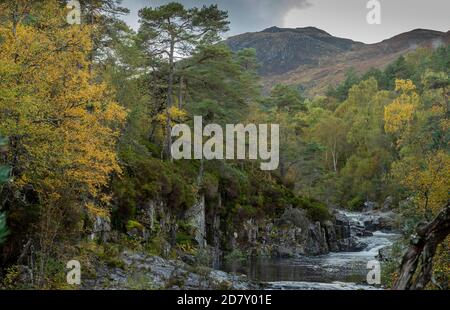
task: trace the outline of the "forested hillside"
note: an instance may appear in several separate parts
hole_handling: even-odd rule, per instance
[[[256,49],[244,49],[233,52],[220,38],[229,26],[227,13],[214,6],[189,9],[178,3],[140,10],[140,31],[133,31],[118,17],[128,11],[115,0],[82,1],[82,24],[67,24],[65,1],[0,1],[0,288],[66,289],[66,263],[74,258],[82,263],[84,288],[116,288],[104,273],[111,272],[123,279],[120,287],[141,289],[182,287],[233,288],[231,279],[214,279],[213,284],[188,285],[187,276],[173,273],[163,284],[136,276],[136,266],[127,263],[137,257],[148,257],[156,265],[162,263],[154,257],[183,262],[184,271],[211,278],[210,267],[217,268],[226,260],[240,261],[250,256],[314,255],[356,249],[360,246],[348,235],[339,232],[338,209],[361,211],[369,205],[374,209],[392,212],[397,215],[392,227],[402,234],[391,259],[384,266],[383,284],[389,289],[399,277],[401,256],[418,224],[429,223],[448,206],[450,185],[449,120],[450,46],[419,48],[386,65],[385,70],[373,69],[361,74],[349,71],[345,81],[329,89],[325,95],[312,97],[298,87],[279,84],[263,96]],[[280,165],[276,171],[261,171],[257,160],[174,160],[170,153],[173,140],[170,134],[173,125],[185,123],[192,127],[194,115],[201,115],[205,124],[280,124]],[[433,265],[419,264],[418,273],[432,269],[432,278],[424,282],[426,288],[448,288],[450,273],[448,218],[443,236],[428,253]],[[407,287],[416,280],[409,278]]]

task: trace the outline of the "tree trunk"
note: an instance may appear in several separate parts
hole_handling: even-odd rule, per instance
[[[182,76],[180,76],[179,83],[178,100],[178,106],[180,110],[183,108],[183,97],[184,77]]]
[[[393,285],[393,289],[398,290],[423,290],[432,278],[432,269],[433,259],[438,245],[443,242],[450,233],[450,203],[449,202],[439,214],[430,224],[419,224],[416,229],[416,233],[412,239],[409,247],[401,262],[399,277]],[[418,268],[417,276],[415,277],[416,272]]]
[[[171,147],[172,147],[171,126],[171,120],[170,109],[173,104],[173,94],[174,72],[174,48],[175,50],[174,42],[172,42],[170,47],[169,66],[168,90],[167,96],[166,117],[167,118],[166,122],[166,148],[165,150],[167,158],[171,158],[169,159],[172,160]]]

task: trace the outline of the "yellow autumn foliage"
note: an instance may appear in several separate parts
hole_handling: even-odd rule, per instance
[[[176,123],[182,122],[186,120],[187,116],[187,112],[186,111],[175,106],[173,106],[168,109],[169,116],[172,121],[172,126]],[[166,111],[162,113],[158,114],[156,118],[162,125],[166,125],[167,123],[167,118]]]
[[[409,157],[394,163],[392,169],[393,174],[400,183],[415,194],[416,200],[416,205],[423,211],[431,211],[434,215],[439,212],[448,200],[448,195],[450,187],[450,155],[442,150],[427,155],[423,158]]]
[[[398,134],[402,134],[406,129],[408,125],[413,119],[415,110],[420,103],[420,98],[416,91],[415,85],[409,80],[396,80],[396,91],[400,92],[400,96],[396,99],[390,104],[385,107],[384,117],[385,121],[385,130],[387,133]]]
[[[56,204],[63,196],[66,201],[70,196],[86,205],[88,200],[101,199],[101,190],[107,183],[111,174],[120,172],[115,146],[122,125],[126,117],[126,111],[114,101],[114,93],[105,84],[95,82],[95,74],[90,67],[89,54],[92,48],[91,38],[92,27],[84,25],[68,25],[65,21],[66,12],[57,1],[51,0],[29,7],[30,13],[36,20],[26,23],[22,22],[15,26],[10,22],[1,22],[0,27],[0,132],[10,137],[12,144],[8,160],[15,170],[14,182],[20,188],[30,186],[39,193],[42,205]],[[8,6],[3,6],[0,15],[9,16]]]

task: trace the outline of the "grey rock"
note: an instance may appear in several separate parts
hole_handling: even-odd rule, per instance
[[[83,279],[83,289],[112,289],[116,290],[139,289],[216,289],[220,288],[235,289],[259,289],[259,285],[249,280],[244,276],[231,274],[205,267],[201,267],[197,269],[179,260],[169,260],[156,256],[148,255],[144,253],[140,253],[124,251],[121,256],[124,265],[124,269],[118,268],[110,268],[103,266],[98,266],[96,279]]]
[[[394,200],[392,196],[387,196],[383,204],[382,211],[386,211],[390,210],[393,206]]]
[[[325,232],[321,227],[321,225],[318,221],[314,224],[310,224],[308,232],[308,238],[306,242],[305,249],[305,254],[310,255],[318,255],[325,254],[329,252],[328,245],[326,241],[326,236]]]
[[[201,247],[206,247],[206,230],[205,207],[206,209],[205,200],[205,196],[201,195],[198,200],[193,207],[188,210],[186,214],[186,218],[188,222],[192,227],[194,231],[193,232],[194,237],[197,243]]]
[[[364,250],[368,245],[364,242],[355,237],[351,237],[346,239],[340,240],[340,242],[339,247],[341,251],[348,252],[356,252]]]
[[[295,256],[294,250],[290,247],[280,246],[276,246],[273,252],[274,254],[274,256],[281,258],[290,258]]]
[[[337,252],[341,249],[339,249],[337,234],[336,232],[335,225],[330,221],[328,221],[324,223],[324,227],[326,234],[327,241],[329,250],[333,252]]]
[[[375,257],[380,261],[385,261],[383,262],[391,261],[392,259],[392,248],[391,246],[387,246],[380,249],[378,255]]]
[[[391,211],[387,212],[379,212],[375,211],[375,212],[368,213],[367,217],[364,221],[364,226],[366,230],[374,232],[375,231],[391,231],[396,229],[397,217],[395,213]]]
[[[89,240],[94,240],[98,239],[104,243],[108,241],[110,232],[111,232],[111,226],[110,219],[108,216],[104,216],[96,215],[93,222],[91,233],[89,236]]]
[[[377,204],[376,202],[369,201],[365,201],[367,202],[364,202],[363,207],[363,212],[372,211],[376,209],[378,205]]]

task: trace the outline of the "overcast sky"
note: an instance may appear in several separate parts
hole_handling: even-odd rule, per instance
[[[272,26],[287,27],[300,27],[313,26],[324,30],[333,35],[367,43],[375,43],[404,32],[419,28],[433,29],[446,32],[450,30],[450,0],[381,0],[381,25],[369,25],[365,19],[369,11],[366,7],[368,0],[183,0],[177,1],[189,7],[214,4],[218,4],[220,8],[229,12],[231,31],[224,36],[236,35],[240,33],[258,31]],[[147,6],[155,7],[170,2],[170,0],[123,0],[123,5],[131,10],[131,14],[123,18],[134,29],[138,29],[138,18],[137,13],[140,8]]]

